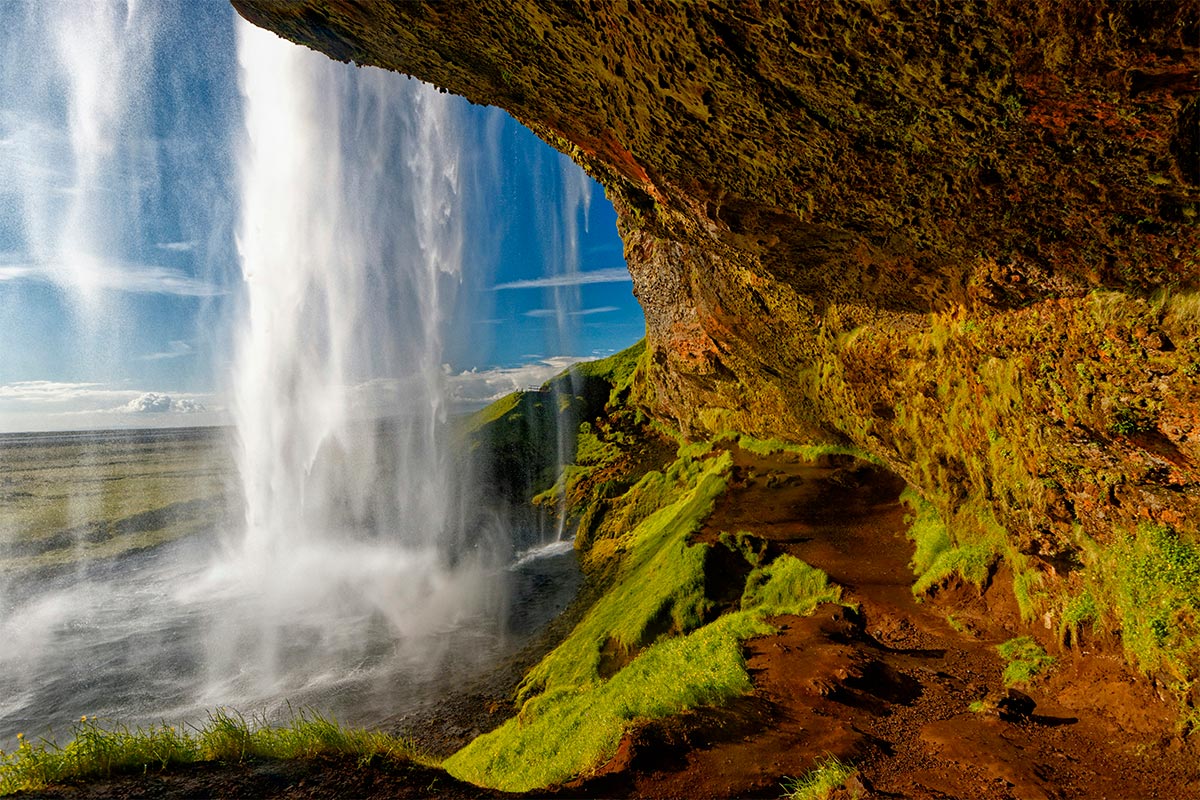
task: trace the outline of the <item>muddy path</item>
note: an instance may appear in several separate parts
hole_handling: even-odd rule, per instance
[[[1197,749],[1175,736],[1171,706],[1130,673],[1117,652],[1062,652],[1048,630],[1035,632],[1058,661],[1048,677],[1016,694],[1006,690],[1001,677],[1004,665],[994,645],[1030,631],[1021,626],[1008,575],[996,574],[985,591],[953,586],[920,603],[912,596],[904,506],[897,499],[903,484],[894,476],[861,462],[835,457],[813,465],[786,454],[764,457],[738,450],[733,483],[697,538],[713,542],[722,531],[746,531],[827,572],[857,609],[825,605],[811,618],[778,618],[779,633],[748,642],[746,656],[756,693],[731,708],[648,725],[628,737],[604,774],[566,789],[568,794],[670,798],[779,797],[781,776],[799,776],[828,754],[852,763],[860,770],[851,787],[867,798],[1200,798]],[[981,700],[984,711],[967,710]]]

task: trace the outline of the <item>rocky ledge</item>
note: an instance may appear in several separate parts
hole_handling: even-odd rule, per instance
[[[1200,91],[1197,38],[1200,4],[1191,0],[992,0],[988,2],[641,2],[540,3],[509,0],[398,2],[232,0],[248,20],[339,59],[404,72],[479,102],[503,107],[602,181],[614,205],[649,334],[638,401],[652,412],[697,435],[730,429],[791,441],[830,438],[853,443],[890,466],[924,496],[948,530],[951,565],[970,580],[988,580],[1006,563],[1023,615],[1078,640],[1083,622],[1122,636],[1133,661],[1195,701],[1200,509]],[[1128,586],[1111,582],[1115,560],[1137,567]],[[1162,607],[1147,615],[1146,597]]]

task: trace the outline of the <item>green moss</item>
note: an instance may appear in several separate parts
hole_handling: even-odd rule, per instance
[[[645,345],[641,342],[605,359],[575,364],[543,385],[539,391],[511,393],[461,421],[457,430],[463,449],[471,453],[483,473],[484,481],[496,487],[501,496],[519,504],[538,496],[539,503],[556,503],[592,468],[604,466],[616,458],[616,451],[590,427],[610,403],[619,404],[619,398],[627,392]],[[573,432],[586,425],[580,435],[560,436],[560,432]],[[563,464],[574,464],[574,473],[563,473]]]
[[[442,765],[456,778],[507,791],[526,791],[562,782],[595,767],[614,754],[623,734],[640,721],[664,717],[697,707],[719,704],[750,691],[752,686],[743,661],[741,641],[774,631],[765,619],[778,614],[811,613],[820,603],[840,600],[840,587],[831,586],[823,572],[785,555],[759,573],[753,587],[748,584],[741,611],[730,613],[684,636],[666,639],[648,648],[607,681],[562,685],[527,701],[518,716],[491,733],[481,736]]]
[[[1004,670],[1003,679],[1006,687],[1027,684],[1040,672],[1055,662],[1035,640],[1028,636],[1023,636],[1012,639],[997,646],[997,651],[1008,662]]]
[[[751,686],[742,662],[740,639],[770,631],[769,627],[746,614],[728,615],[684,637],[666,640],[646,650],[610,680],[590,687],[566,687],[546,693],[525,704],[520,715],[491,732],[480,737],[445,761],[444,767],[458,779],[507,791],[526,791],[565,781],[594,767],[614,753],[621,737],[635,721],[665,716],[702,705],[716,704],[749,691]]]
[[[802,444],[786,442],[779,439],[761,440],[742,433],[727,432],[716,438],[733,440],[743,449],[758,455],[767,456],[785,452],[795,454],[806,460],[813,461],[824,456],[845,455],[874,463],[880,463],[877,458],[854,445],[825,442]]]
[[[842,587],[830,584],[826,573],[786,554],[778,558],[763,568],[753,570],[747,579],[741,602],[742,610],[754,610],[765,616],[772,616],[789,614],[804,616],[812,613],[819,604],[840,602]]]
[[[1112,618],[1112,625],[1120,631],[1123,644],[1132,661],[1145,673],[1164,673],[1172,679],[1183,696],[1193,692],[1200,674],[1200,636],[1197,632],[1197,620],[1200,616],[1200,544],[1185,539],[1170,527],[1146,524],[1139,527],[1135,534],[1122,535],[1108,548],[1091,547],[1088,554],[1087,585],[1084,596],[1092,601],[1075,610],[1077,614]]]
[[[454,777],[506,791],[524,791],[567,780],[611,758],[623,734],[638,722],[725,701],[752,688],[742,660],[741,640],[772,631],[765,619],[773,615],[810,613],[818,604],[840,600],[840,588],[830,585],[825,574],[786,555],[752,572],[743,593],[741,609],[709,621],[716,610],[707,594],[705,569],[709,545],[687,543],[726,486],[733,459],[727,450],[694,458],[702,449],[684,447],[669,468],[649,473],[614,501],[604,526],[607,533],[594,540],[586,557],[593,566],[606,556],[614,566],[606,576],[607,587],[570,634],[527,675],[518,690],[519,715],[496,730],[481,737],[448,759],[444,766]],[[753,565],[763,554],[750,552],[746,537],[724,537]],[[638,521],[627,529],[613,520]]]
[[[1063,608],[1059,630],[1060,639],[1068,645],[1079,640],[1082,626],[1090,622],[1094,631],[1100,616],[1100,609],[1093,594],[1089,590],[1084,591],[1068,599]]]
[[[1027,566],[1028,558],[1016,553],[1007,559],[1013,568],[1013,591],[1022,620],[1027,623],[1031,622],[1037,617],[1038,613],[1051,599],[1048,593],[1043,589],[1044,583],[1043,573]]]
[[[609,544],[624,551],[624,558],[609,590],[593,607],[568,638],[526,676],[517,694],[522,703],[535,695],[565,687],[584,687],[600,681],[601,651],[606,645],[632,651],[650,644],[656,633],[684,633],[697,627],[707,609],[703,577],[706,545],[688,546],[687,538],[710,512],[715,499],[724,491],[732,460],[728,453],[699,463],[685,456],[674,463],[666,476],[647,475],[631,492],[637,497],[654,497],[662,505],[620,539]]]
[[[908,519],[907,537],[914,542],[915,550],[910,565],[918,579],[925,575],[943,555],[953,548],[949,532],[936,508],[910,487],[906,487],[899,498],[914,512]]]

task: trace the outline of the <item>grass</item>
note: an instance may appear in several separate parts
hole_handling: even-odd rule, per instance
[[[915,595],[924,594],[956,574],[974,586],[983,586],[997,557],[995,547],[989,542],[974,541],[956,544],[951,535],[950,530],[935,507],[910,488],[906,488],[900,498],[913,510],[907,536],[916,545],[911,564],[916,579],[911,589]]]
[[[786,442],[778,439],[761,440],[745,434],[726,432],[717,438],[735,441],[742,449],[761,456],[767,456],[779,453],[791,453],[809,461],[814,461],[823,456],[846,455],[877,464],[881,463],[877,458],[858,447],[850,444],[822,443],[799,444]]]
[[[270,727],[262,720],[220,710],[211,714],[206,724],[188,729],[162,725],[131,729],[121,726],[106,726],[94,718],[84,717],[72,727],[72,739],[65,746],[43,739],[34,744],[18,733],[18,748],[10,753],[0,752],[0,796],[22,791],[36,791],[48,785],[83,779],[108,777],[115,774],[161,770],[173,765],[207,762],[236,763],[255,758],[284,759],[304,758],[325,754],[351,755],[364,764],[376,758],[432,763],[415,752],[408,742],[380,732],[346,728],[318,713],[301,710],[286,726]]]
[[[748,637],[770,632],[769,616],[810,613],[820,603],[840,600],[840,588],[830,585],[824,573],[785,555],[766,565],[745,536],[725,536],[718,545],[745,556],[749,575],[738,608],[713,620],[718,610],[708,595],[706,571],[711,545],[688,542],[726,487],[732,464],[731,453],[706,446],[680,446],[675,461],[661,471],[650,471],[619,495],[611,498],[601,533],[591,542],[586,562],[605,575],[607,588],[560,645],[528,673],[517,692],[520,714],[451,756],[443,765],[454,777],[492,788],[519,792],[566,781],[601,764],[614,753],[623,735],[640,722],[726,701],[751,690],[740,643]],[[585,440],[595,432],[586,428],[581,453],[602,450]]]
[[[1061,616],[1063,635],[1078,638],[1078,627],[1090,621],[1094,629],[1118,630],[1127,658],[1145,674],[1161,676],[1181,700],[1181,722],[1186,726],[1200,723],[1200,632],[1200,544],[1167,526],[1144,524],[1131,533],[1120,534],[1106,548],[1080,535],[1085,564],[1082,590],[1066,602]]]
[[[493,732],[481,736],[442,764],[456,778],[503,791],[527,791],[571,779],[597,766],[614,754],[623,734],[642,721],[669,716],[692,708],[723,703],[753,689],[742,657],[742,640],[774,631],[767,619],[775,615],[811,613],[820,603],[840,601],[841,588],[830,584],[824,573],[789,556],[782,556],[763,570],[753,586],[748,584],[740,610],[727,614],[686,635],[663,640],[646,649],[607,681],[578,685],[562,685],[527,701],[518,715]]]
[[[784,797],[790,800],[827,800],[835,790],[843,787],[856,771],[852,766],[841,761],[832,755],[814,764],[814,768],[800,778],[783,781]]]
[[[517,694],[520,703],[542,692],[551,692],[564,687],[586,687],[600,682],[601,651],[607,643],[629,652],[652,643],[655,627],[667,622],[675,633],[685,633],[697,627],[707,609],[702,576],[706,545],[690,546],[685,541],[710,511],[716,498],[724,491],[732,461],[729,454],[699,462],[684,455],[663,475],[651,473],[628,492],[637,506],[647,484],[669,483],[667,490],[657,485],[651,494],[661,506],[620,539],[605,544],[624,553],[622,563],[610,590],[598,601],[567,639],[526,676]]]
[[[754,569],[748,577],[741,600],[742,611],[754,611],[763,616],[792,615],[805,616],[811,614],[820,604],[838,602],[841,598],[841,587],[829,583],[828,577],[824,572],[790,556],[783,555],[761,569]]]
[[[1056,659],[1049,655],[1031,636],[1020,636],[1007,641],[997,646],[997,651],[1007,662],[1003,675],[1004,685],[1008,687],[1028,684],[1035,676],[1054,663]]]
[[[583,425],[589,425],[603,415],[605,407],[628,388],[645,347],[643,341],[605,359],[575,364],[545,383],[539,391],[516,391],[461,420],[456,429],[461,446],[473,454],[485,482],[491,482],[501,496],[520,504],[536,497],[538,505],[553,505],[568,497],[573,487],[598,467],[603,467],[607,456],[603,441],[587,429],[582,437],[575,432]]]

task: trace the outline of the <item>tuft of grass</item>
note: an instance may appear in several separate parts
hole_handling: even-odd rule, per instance
[[[910,487],[905,487],[899,498],[914,512],[909,518],[909,527],[906,534],[916,547],[910,565],[915,575],[919,578],[927,573],[942,555],[951,549],[953,545],[947,528],[936,508]]]
[[[1030,636],[1020,636],[996,646],[997,651],[1008,662],[1003,673],[1003,678],[1006,688],[1029,683],[1041,671],[1054,663],[1055,659],[1051,656]]]
[[[990,541],[975,541],[955,544],[948,527],[935,507],[910,488],[906,488],[900,498],[913,510],[907,535],[914,543],[915,549],[911,564],[916,579],[912,588],[913,594],[924,594],[955,574],[976,586],[982,586],[987,580],[997,556],[995,546]]]
[[[34,744],[18,733],[18,748],[10,753],[0,752],[0,795],[38,790],[55,783],[154,769],[161,770],[173,765],[212,761],[237,763],[250,758],[291,759],[327,754],[353,755],[363,764],[377,758],[432,763],[416,753],[409,742],[380,732],[346,728],[316,712],[300,710],[286,726],[269,727],[262,718],[247,719],[239,713],[217,710],[204,725],[187,730],[166,724],[132,729],[119,725],[107,725],[94,718],[83,717],[72,728],[72,740],[63,746],[45,738]]]
[[[1059,629],[1060,640],[1065,644],[1070,644],[1079,640],[1079,632],[1084,623],[1092,623],[1093,631],[1101,615],[1096,600],[1089,590],[1084,591],[1066,601],[1062,614]]]
[[[782,555],[762,569],[756,568],[748,576],[741,600],[741,609],[754,610],[764,616],[792,615],[803,616],[810,615],[820,604],[841,602],[842,587],[829,583],[827,574],[789,555]]]
[[[783,782],[784,796],[790,800],[827,800],[836,789],[843,788],[856,771],[852,766],[841,761],[834,756],[829,756],[815,764],[813,769],[799,779],[788,779]]]

